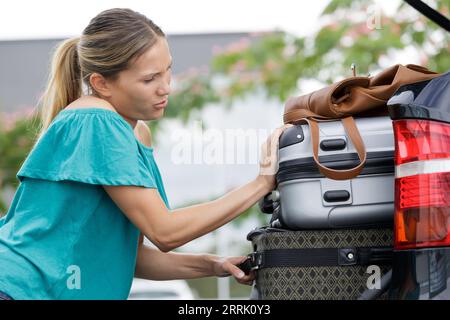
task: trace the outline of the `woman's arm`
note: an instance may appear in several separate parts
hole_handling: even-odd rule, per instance
[[[276,172],[274,167],[277,163],[276,155],[278,150],[279,136],[287,126],[277,128],[262,147],[263,152],[261,174],[248,183],[229,192],[216,200],[175,210],[168,210],[156,189],[133,186],[103,186],[111,198],[122,211],[142,232],[148,238],[162,251],[167,252],[216,229],[230,221],[253,205],[262,197],[273,189],[275,180],[274,176]]]
[[[122,211],[141,231],[151,241],[162,251],[167,252],[216,229],[230,221],[257,202],[263,196],[268,193],[271,189],[264,179],[258,177],[250,182],[234,190],[215,200],[200,204],[174,210],[170,212],[161,198],[157,189],[132,186],[104,186],[105,190]]]
[[[247,257],[233,257],[227,259],[219,256],[208,254],[200,254],[164,253],[154,248],[144,245],[142,242],[139,246],[135,272],[135,277],[145,279],[156,280],[192,279],[212,276],[216,276],[220,277],[225,276],[232,275],[236,278],[238,282],[245,284],[251,284],[254,278],[254,272],[246,276],[242,272],[236,265],[242,262]]]

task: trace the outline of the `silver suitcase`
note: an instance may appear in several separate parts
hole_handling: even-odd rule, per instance
[[[394,139],[391,118],[384,117],[356,118],[355,121],[365,145],[367,154],[367,160],[363,170],[357,177],[349,180],[334,180],[327,178],[320,173],[313,159],[308,125],[297,125],[285,130],[280,138],[279,149],[279,169],[277,175],[278,186],[269,197],[271,203],[275,208],[272,220],[272,226],[285,228],[293,230],[312,229],[327,229],[392,225],[394,209]],[[340,121],[319,122],[320,135],[319,162],[332,169],[347,169],[357,166],[359,162],[358,156]]]

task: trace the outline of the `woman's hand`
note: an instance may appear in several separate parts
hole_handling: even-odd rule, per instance
[[[260,163],[260,167],[259,178],[266,182],[268,185],[269,190],[273,190],[275,187],[275,175],[278,170],[278,156],[279,138],[283,131],[294,125],[290,124],[286,124],[282,126],[277,128],[276,128],[261,147]]]
[[[247,285],[252,285],[255,278],[255,274],[252,270],[249,275],[245,275],[243,271],[236,266],[243,262],[248,258],[245,256],[238,256],[236,257],[227,257],[229,258],[221,257],[216,257],[213,261],[213,274],[218,277],[224,277],[232,275],[239,283]]]

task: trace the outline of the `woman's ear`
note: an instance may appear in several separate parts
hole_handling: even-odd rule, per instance
[[[110,84],[101,74],[97,73],[92,73],[89,78],[89,81],[91,86],[94,91],[98,93],[101,97],[105,97],[107,98],[111,97],[112,93],[112,89]]]

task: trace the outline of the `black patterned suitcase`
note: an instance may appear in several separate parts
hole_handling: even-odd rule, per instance
[[[251,269],[256,270],[256,279],[251,299],[276,300],[345,300],[368,299],[386,299],[390,279],[392,259],[393,233],[392,228],[372,229],[341,229],[293,231],[268,227],[264,227],[251,231],[246,238],[252,243],[253,251],[246,262],[240,267],[248,272]]]

